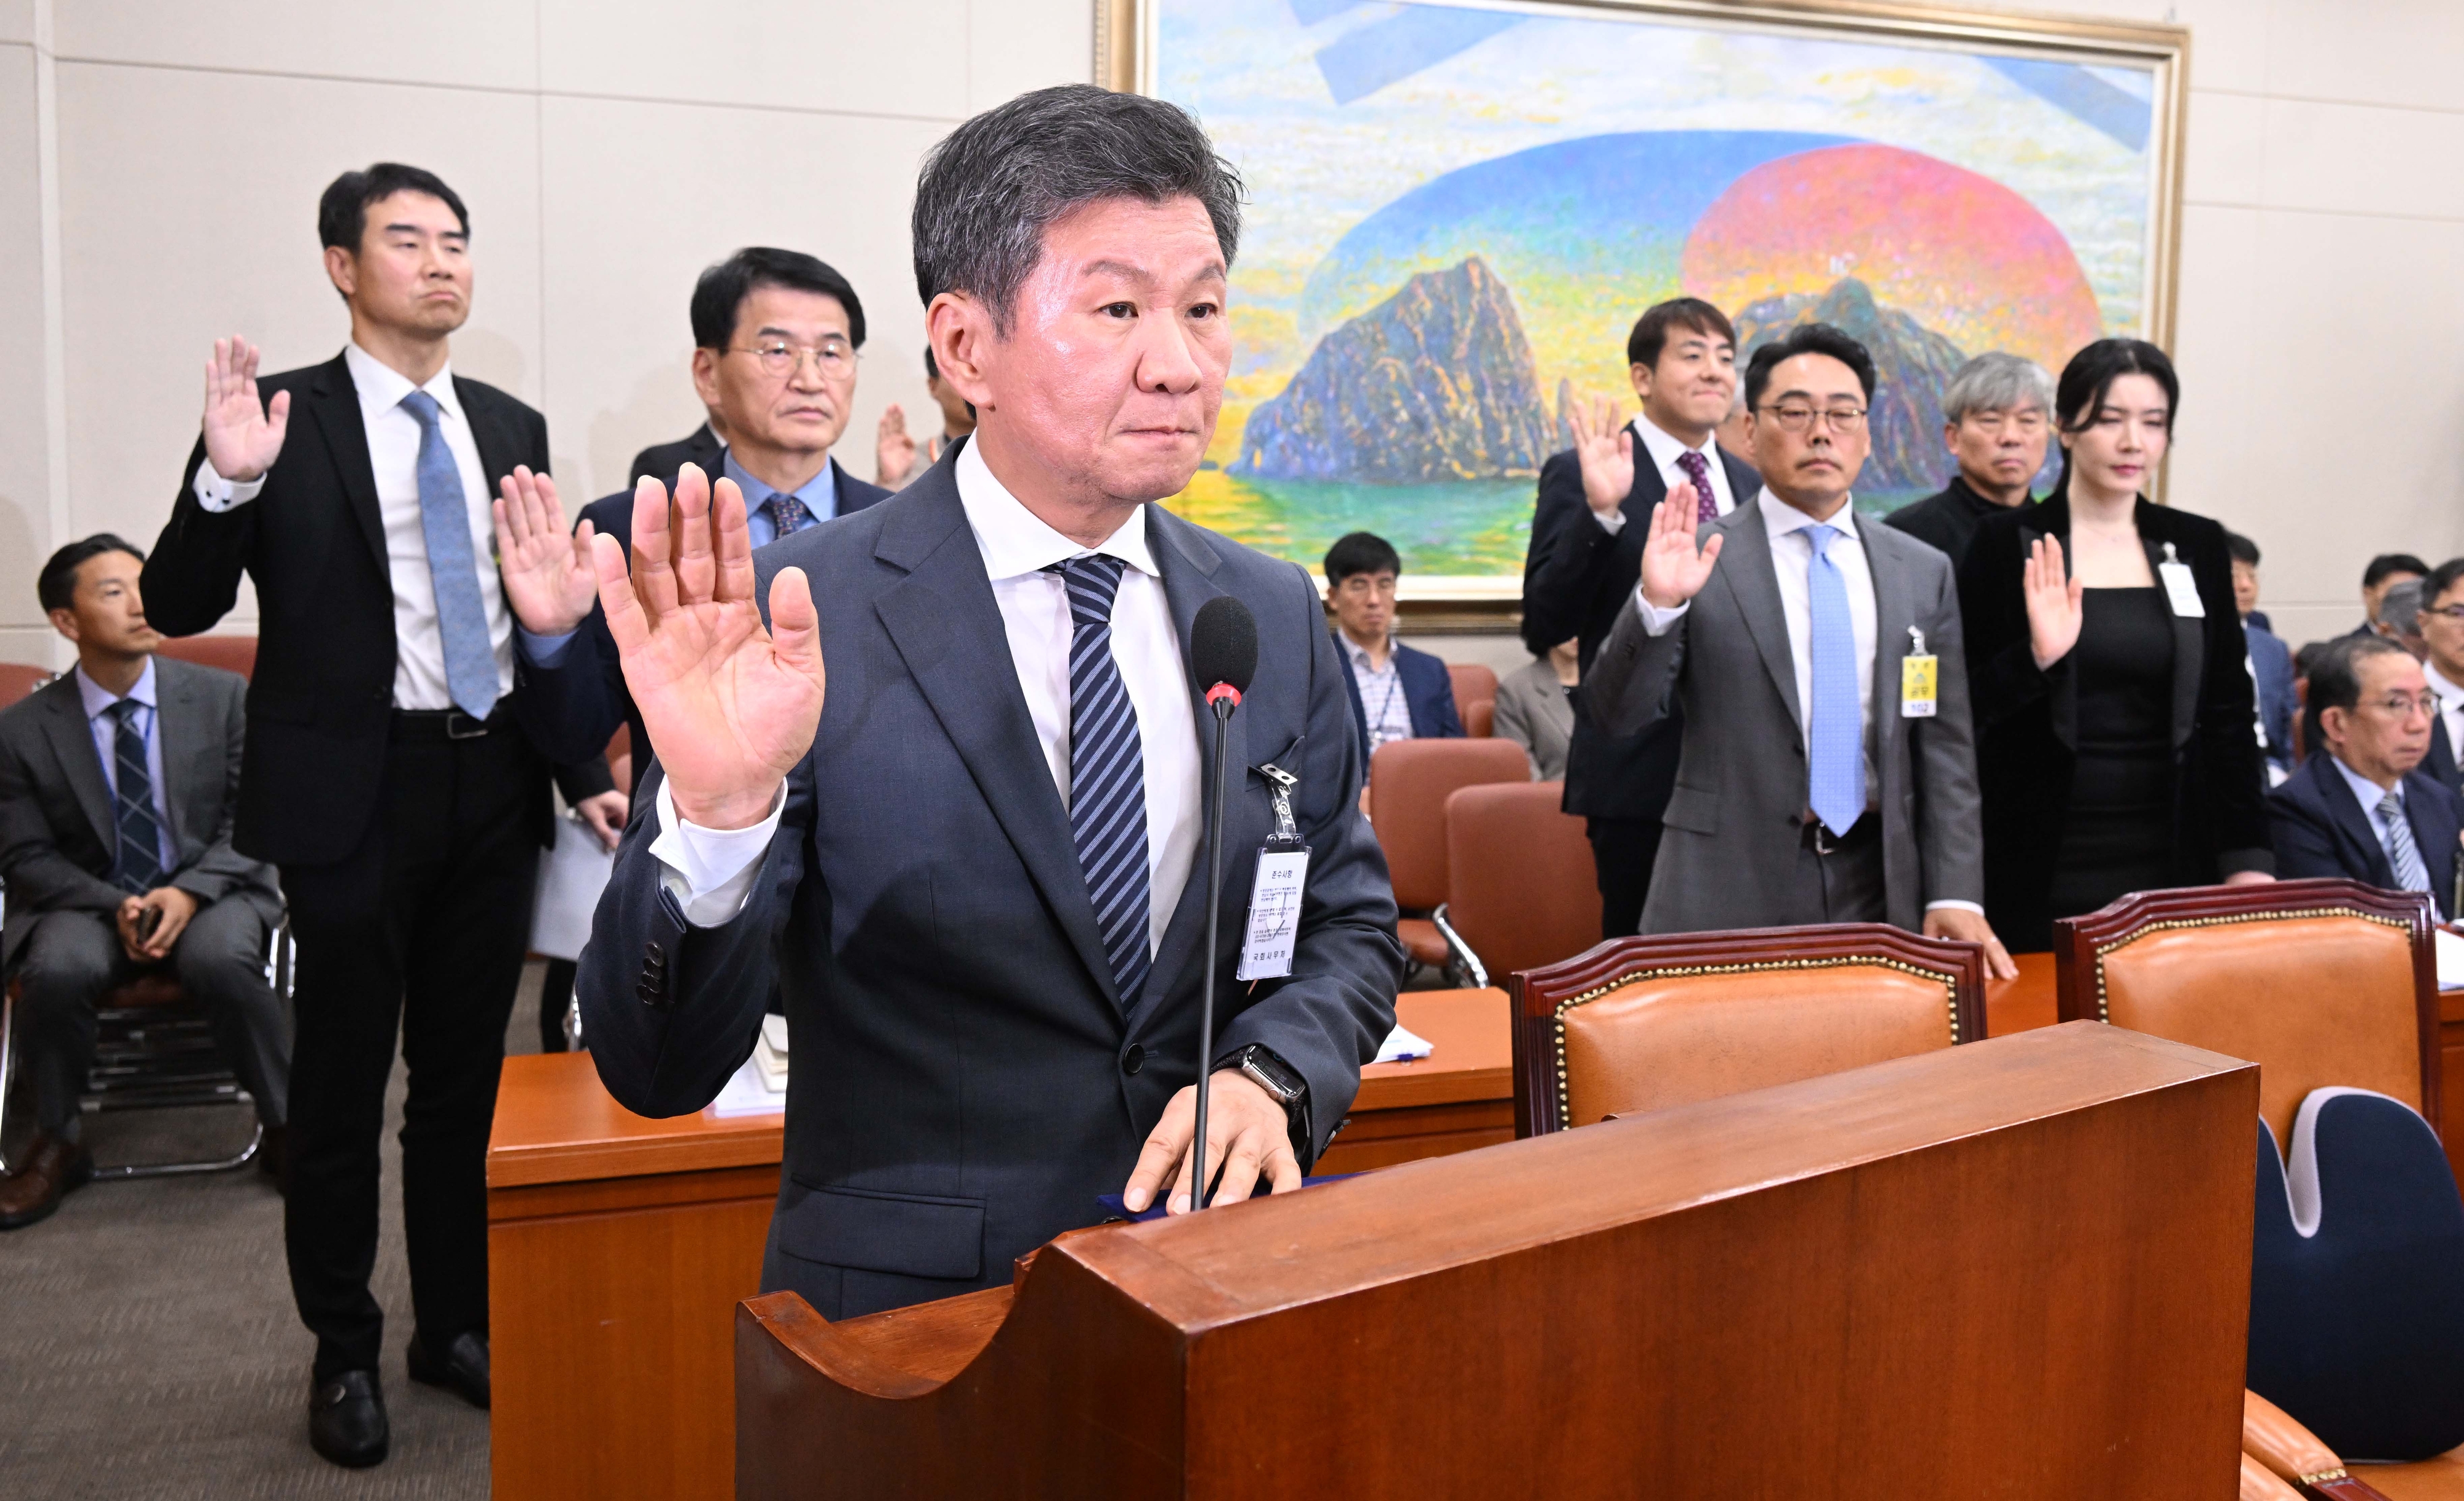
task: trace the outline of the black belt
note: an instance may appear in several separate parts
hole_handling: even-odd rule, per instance
[[[1801,826],[1801,842],[1803,848],[1819,855],[1827,855],[1868,844],[1879,838],[1879,815],[1870,809],[1859,817],[1846,833],[1833,833],[1815,817],[1808,815]]]
[[[484,721],[456,709],[441,710],[394,710],[392,716],[391,738],[400,740],[464,740],[480,739],[509,726],[512,721],[510,709],[500,701]]]

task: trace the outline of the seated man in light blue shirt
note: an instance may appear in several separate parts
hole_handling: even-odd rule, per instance
[[[2453,918],[2456,912],[2455,875],[2464,827],[2464,799],[2420,769],[2439,707],[2419,665],[2408,651],[2383,636],[2350,636],[2337,639],[2310,673],[2308,700],[2322,747],[2268,795],[2278,873],[2281,878],[2341,876],[2384,889],[2421,891],[2431,894],[2438,918]]]

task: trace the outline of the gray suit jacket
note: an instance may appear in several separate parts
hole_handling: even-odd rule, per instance
[[[60,909],[114,913],[126,894],[108,879],[118,846],[113,803],[73,673],[65,673],[0,715],[0,878],[7,882],[7,923],[0,935],[0,967],[13,961],[36,916]],[[245,725],[245,680],[231,673],[159,656],[155,663],[165,794],[178,860],[168,881],[207,904],[231,896],[256,905],[270,925],[280,917],[282,901],[275,869],[235,852],[231,841]]]
[[[1787,920],[1777,902],[1798,857],[1808,776],[1793,662],[1762,507],[1783,503],[1767,492],[1700,532],[1727,538],[1710,579],[1683,617],[1661,637],[1650,637],[1632,595],[1584,682],[1585,700],[1620,735],[1639,734],[1682,702],[1685,725],[1677,779],[1641,927],[1648,933],[1773,926]],[[1951,567],[1943,553],[1905,534],[1860,518],[1859,529],[1874,583],[1878,625],[1870,750],[1878,778],[1888,920],[1916,932],[1927,902],[1948,899],[1982,901],[1980,808],[1958,602]],[[1940,659],[1935,717],[1904,719],[1900,711],[1901,663],[1910,652],[1912,626]]]
[[[1391,1026],[1401,960],[1387,867],[1357,804],[1363,768],[1342,673],[1307,575],[1152,507],[1148,530],[1184,652],[1199,606],[1221,594],[1241,598],[1257,617],[1260,665],[1229,730],[1220,938],[1204,953],[1205,876],[1193,871],[1141,992],[1118,995],[1060,798],[1031,723],[984,563],[956,490],[955,449],[909,488],[872,507],[799,532],[754,554],[760,599],[781,566],[803,568],[818,609],[829,683],[814,747],[790,775],[784,814],[743,909],[721,927],[689,929],[650,850],[657,816],[632,820],[580,964],[579,994],[596,1068],[618,1101],[651,1116],[691,1113],[711,1100],[751,1050],[775,983],[793,1039],[782,1181],[762,1277],[835,1319],[1008,1281],[1013,1258],[1103,1215],[1097,1196],[1119,1190],[1172,1094],[1196,1077],[1199,977],[1218,971],[1216,1058],[1262,1043],[1308,1080],[1313,1152],[1345,1118],[1365,1064]],[[1259,850],[1273,828],[1264,763],[1296,771],[1299,833],[1312,848],[1291,978],[1242,986],[1232,977]],[[560,673],[601,671],[578,651],[536,679],[553,699]],[[1213,777],[1212,719],[1193,680],[1205,777]]]

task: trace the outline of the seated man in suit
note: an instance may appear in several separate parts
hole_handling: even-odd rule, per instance
[[[1373,534],[1357,531],[1336,541],[1323,562],[1329,605],[1335,618],[1333,631],[1365,763],[1376,746],[1392,740],[1416,738],[1462,738],[1465,734],[1453,696],[1451,676],[1443,660],[1397,642],[1393,632],[1400,558],[1391,543]]]
[[[2464,799],[2421,770],[2439,708],[2418,663],[2398,645],[2378,636],[2349,636],[2337,640],[2311,673],[2309,707],[2323,747],[2268,795],[2278,874],[2283,878],[2342,876],[2385,889],[2428,892],[2442,921],[2455,916],[2455,875],[2464,823]]]
[[[2425,647],[2424,673],[2427,685],[2439,701],[2439,711],[2432,722],[2430,751],[2421,769],[2451,789],[2464,795],[2464,557],[2440,563],[2424,578],[2418,627]]]
[[[727,437],[712,467],[694,463],[706,476],[731,478],[745,498],[753,546],[877,503],[891,492],[848,475],[831,454],[848,421],[867,323],[855,290],[834,268],[802,252],[749,246],[703,271],[693,293],[690,312],[697,343],[693,362],[694,386]],[[519,633],[520,651],[535,666],[560,663],[577,630],[592,639],[607,674],[600,689],[568,698],[574,746],[605,745],[619,724],[629,724],[636,786],[655,750],[623,683],[588,571],[558,549],[557,609]],[[523,475],[521,497],[502,526],[562,525],[552,479]],[[621,540],[629,536],[634,492],[630,488],[596,500],[582,511],[581,529]],[[650,475],[672,490],[678,469]]]
[[[2044,464],[2056,391],[2054,378],[2043,366],[2016,355],[1990,351],[1961,365],[1942,393],[1946,443],[1957,470],[1945,491],[1891,513],[1885,522],[1942,550],[1957,567],[1964,560],[1981,519],[1999,511],[2032,504],[2031,483]]]
[[[34,1089],[37,1133],[18,1170],[0,1181],[0,1230],[39,1222],[92,1174],[92,1159],[79,1142],[79,1095],[97,1047],[97,1002],[144,969],[168,964],[210,1016],[216,1037],[253,1098],[266,1132],[259,1166],[281,1176],[291,1044],[282,1007],[263,972],[270,928],[281,919],[282,900],[274,868],[235,853],[231,842],[244,725],[245,680],[231,673],[153,655],[162,638],[146,621],[139,584],[143,556],[131,544],[105,533],[61,547],[40,570],[36,594],[57,630],[77,646],[79,665],[0,715],[0,873],[9,896],[0,960],[24,984],[17,1014]]]
[[[648,481],[631,518],[637,585],[616,538],[593,539],[593,563],[624,674],[661,754],[597,914],[580,982],[591,1054],[614,1097],[639,1113],[671,1116],[705,1106],[750,1053],[775,983],[794,1039],[785,1158],[762,1286],[794,1289],[833,1320],[1007,1282],[1013,1258],[1103,1215],[1099,1194],[1178,1210],[1221,1169],[1220,1203],[1294,1186],[1352,1105],[1362,1067],[1390,1029],[1402,958],[1383,857],[1356,807],[1361,754],[1320,601],[1305,574],[1150,504],[1183,489],[1211,439],[1233,350],[1223,303],[1239,226],[1239,181],[1194,121],[1168,102],[1078,84],[1028,93],[961,124],[928,155],[913,206],[913,255],[938,368],[979,412],[979,430],[892,499],[754,552],[737,484],[687,472],[672,501]],[[1255,617],[1257,670],[1228,727],[1219,940],[1208,950],[1207,872],[1198,868],[1214,751],[1191,641],[1200,605],[1230,596]],[[1310,849],[1287,973],[1234,982],[1247,904],[1286,785],[1294,828]],[[516,541],[546,560],[507,563],[508,579],[555,575],[574,544],[544,527]],[[1203,1157],[1190,1163],[1199,1070],[1213,1077]],[[1199,1056],[1200,983],[1218,978],[1214,1048]],[[573,661],[534,674],[544,694],[597,665]],[[516,607],[529,622],[554,589],[523,587]]]
[[[2270,784],[2279,784],[2293,770],[2293,724],[2298,705],[2292,653],[2286,644],[2273,633],[2270,620],[2258,609],[2260,550],[2253,539],[2228,532],[2227,542],[2232,561],[2234,599],[2243,628],[2249,666],[2255,682],[2258,716],[2257,728]]]
[[[1984,918],[1980,808],[1955,586],[1948,559],[1932,545],[1856,517],[1850,488],[1869,451],[1866,416],[1877,376],[1865,347],[1834,327],[1807,323],[1753,353],[1745,380],[1754,457],[1765,491],[1721,520],[1702,524],[1691,486],[1679,486],[1653,515],[1639,580],[1584,680],[1584,700],[1614,734],[1640,734],[1683,703],[1681,756],[1641,928],[1649,934],[1865,920],[1984,943],[1995,977],[2016,973]]]

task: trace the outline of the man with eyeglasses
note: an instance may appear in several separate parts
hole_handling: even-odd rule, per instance
[[[2055,381],[2042,365],[2012,354],[1993,352],[1975,357],[1957,370],[1943,394],[1946,443],[1956,463],[1956,472],[1945,491],[1890,514],[1886,523],[1941,549],[1956,566],[1963,562],[1981,519],[1998,511],[2032,504],[2031,482],[2043,466],[2051,430],[2048,415],[2054,404]]]
[[[692,297],[693,385],[726,436],[715,475],[736,481],[744,498],[752,545],[758,546],[885,499],[891,492],[849,475],[830,454],[849,420],[866,324],[862,302],[842,274],[808,254],[750,246],[703,271]],[[603,743],[621,722],[630,727],[632,776],[637,786],[654,750],[625,683],[596,594],[585,550],[566,541],[553,486],[542,475],[509,504],[498,544],[524,657],[535,668],[555,672],[556,700],[577,743]],[[629,538],[635,492],[628,488],[584,506],[577,531]],[[579,637],[591,650],[592,671],[561,671]],[[671,493],[676,475],[657,476]]]
[[[2382,637],[2340,637],[2309,674],[2309,711],[2326,754],[2314,754],[2268,796],[2277,872],[2281,878],[2342,876],[2384,889],[2428,892],[2442,920],[2455,916],[2459,839],[2464,837],[2464,800],[2423,769],[2441,707],[2420,666],[2405,649]]]
[[[1866,421],[1877,373],[1865,347],[1830,325],[1805,324],[1753,353],[1745,380],[1750,436],[1764,492],[1717,521],[1700,522],[1691,487],[1681,484],[1654,513],[1639,583],[1585,679],[1587,702],[1614,734],[1638,734],[1682,705],[1683,727],[1676,783],[1640,926],[1647,934],[1871,920],[1983,944],[1993,976],[2016,973],[1984,917],[1980,810],[1954,574],[1944,553],[1903,533],[1857,519],[1850,488],[1870,449]]]
[[[2464,557],[2443,563],[2422,579],[2418,629],[2427,652],[2423,663],[2426,684],[2439,703],[2432,722],[2430,748],[2422,769],[2444,786],[2464,796]]]

